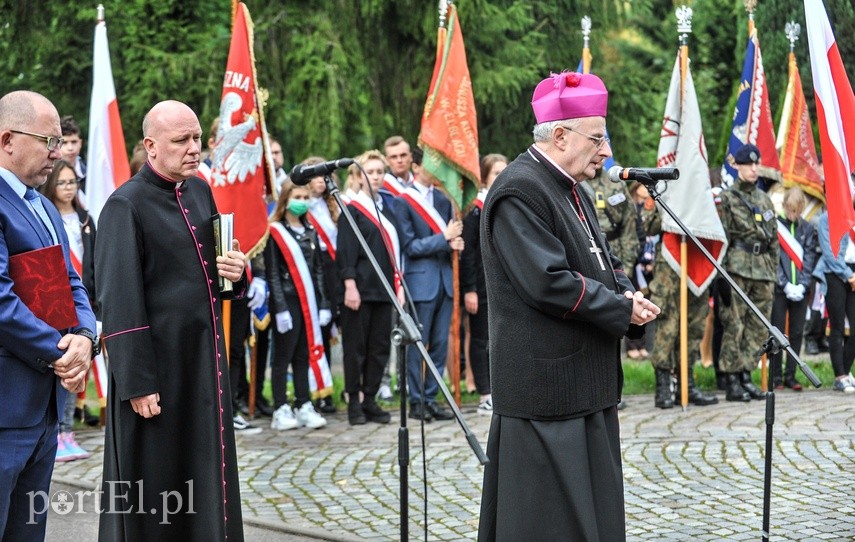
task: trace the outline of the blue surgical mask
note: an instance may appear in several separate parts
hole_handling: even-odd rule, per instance
[[[309,202],[305,200],[301,200],[291,199],[288,203],[287,209],[293,214],[297,216],[303,216],[308,212],[309,208]]]

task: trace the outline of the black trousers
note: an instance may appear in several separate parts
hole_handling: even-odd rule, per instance
[[[248,398],[248,382],[246,376],[247,371],[246,352],[246,341],[250,334],[250,310],[245,299],[231,301],[229,360],[229,376],[233,399]]]
[[[289,363],[292,369],[295,400],[293,406],[297,409],[310,400],[309,378],[308,345],[302,311],[297,297],[287,297],[287,301],[293,321],[293,328],[284,334],[278,332],[275,328],[275,321],[271,324],[274,328],[274,353],[271,364],[271,384],[273,395],[274,407],[278,408],[287,403],[287,374]]]
[[[341,322],[345,390],[351,400],[358,400],[360,391],[367,398],[373,398],[379,389],[385,368],[388,362],[390,351],[393,309],[391,303],[363,301],[358,311],[353,311],[342,304],[340,316]]]
[[[481,395],[487,395],[491,393],[489,365],[488,340],[488,319],[487,312],[488,310],[486,302],[479,305],[477,314],[469,314],[470,340],[470,362],[477,391]]]
[[[855,325],[855,294],[848,284],[833,274],[826,274],[827,287],[826,304],[829,318],[830,330],[828,339],[829,345],[829,353],[834,371],[836,376],[841,376],[849,374],[855,357],[855,335],[850,331],[850,336],[844,340],[845,317],[849,317],[850,329]]]
[[[771,323],[781,331],[787,333],[791,346],[796,353],[800,353],[802,343],[804,326],[808,301],[807,296],[797,303],[787,299],[783,291],[776,286],[771,317]],[[776,384],[782,382],[782,351],[772,355],[770,361],[772,378]],[[789,378],[795,376],[795,361],[787,354],[786,367],[783,372],[783,377]]]

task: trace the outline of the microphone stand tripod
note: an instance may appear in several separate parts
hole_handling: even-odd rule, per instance
[[[762,345],[762,351],[769,353],[776,353],[785,349],[814,387],[820,388],[821,382],[807,365],[803,362],[792,348],[786,335],[770,322],[727,272],[707,250],[673,211],[661,198],[663,193],[656,189],[657,182],[653,178],[637,178],[648,190],[651,196],[659,205],[675,222],[685,234],[716,269],[765,327],[770,335],[766,342]],[[762,542],[768,542],[770,527],[771,475],[772,461],[773,430],[775,414],[775,401],[774,386],[772,382],[772,371],[768,371],[768,391],[765,397],[766,401],[765,417],[766,431],[763,499],[763,513],[761,538]]]
[[[469,445],[481,465],[487,465],[488,459],[476,437],[472,432],[427,351],[421,339],[421,332],[411,316],[402,306],[369,247],[364,237],[358,228],[348,207],[342,202],[340,192],[331,175],[327,174],[324,178],[327,189],[333,197],[345,218],[352,229],[360,245],[398,314],[398,322],[391,333],[392,343],[396,346],[399,365],[398,375],[400,380],[400,427],[398,433],[398,462],[400,469],[400,542],[409,542],[408,527],[408,478],[409,456],[409,432],[407,426],[406,369],[405,347],[413,344],[419,351],[425,362],[427,369],[431,372],[462,430]]]

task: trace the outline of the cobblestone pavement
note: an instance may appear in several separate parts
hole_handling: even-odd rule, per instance
[[[666,541],[707,540],[760,540],[762,527],[765,426],[765,403],[758,400],[745,405],[723,402],[719,405],[662,411],[654,408],[652,396],[630,396],[621,417],[628,539]],[[391,425],[348,426],[344,412],[329,416],[329,426],[320,430],[271,431],[263,418],[257,421],[266,426],[262,434],[237,438],[245,525],[335,540],[399,540],[398,415],[395,411]],[[771,516],[771,540],[818,541],[855,541],[855,398],[824,389],[777,393],[773,454]],[[476,535],[483,472],[455,422],[433,422],[425,426],[425,453],[421,450],[420,426],[410,424],[409,529],[411,540],[424,539],[425,520],[423,460],[426,456],[429,540],[472,540]],[[100,476],[103,433],[99,429],[78,432],[80,442],[95,454],[87,460],[56,465],[54,482],[92,489]],[[468,406],[463,414],[484,447],[490,421]]]

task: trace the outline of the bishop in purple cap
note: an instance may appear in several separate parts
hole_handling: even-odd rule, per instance
[[[498,176],[482,208],[481,239],[490,313],[489,342],[494,413],[489,436],[478,541],[511,540],[557,540],[622,541],[626,539],[623,488],[617,410],[623,382],[619,345],[623,336],[641,337],[644,324],[656,318],[659,308],[636,292],[599,227],[594,206],[578,182],[593,178],[611,152],[606,133],[608,93],[600,78],[590,74],[564,73],[553,74],[537,85],[531,102],[535,118],[534,143]]]

